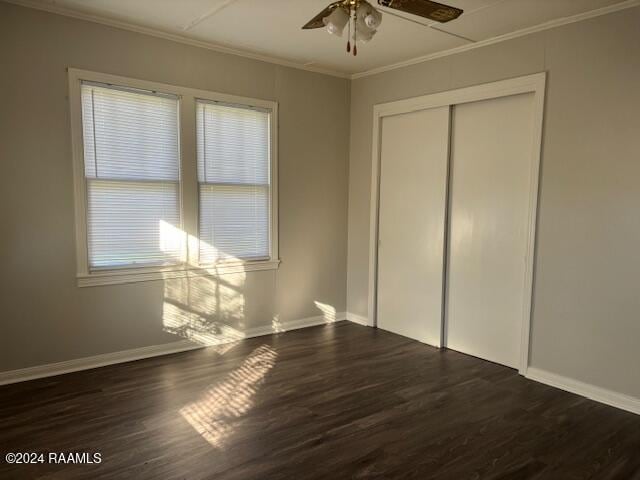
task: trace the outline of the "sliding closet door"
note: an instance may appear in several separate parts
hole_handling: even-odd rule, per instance
[[[450,196],[450,223],[445,337],[446,347],[512,367],[519,366],[521,342],[521,326],[525,293],[525,275],[531,192],[533,121],[533,94],[523,94],[455,106],[452,115],[451,189]]]
[[[377,325],[382,328],[438,347],[441,342],[443,261],[449,132],[449,106],[382,118],[381,128],[381,151],[378,268]]]

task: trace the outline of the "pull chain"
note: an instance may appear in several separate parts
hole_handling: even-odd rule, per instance
[[[354,42],[353,53],[354,57],[357,56],[357,9],[354,8],[353,21],[354,27],[353,44]]]
[[[346,49],[348,54],[351,50],[351,42],[350,44],[351,36],[351,7],[349,7],[349,12],[348,31],[348,40]]]
[[[353,15],[353,55],[354,57],[359,54],[358,53],[358,12],[354,10]]]

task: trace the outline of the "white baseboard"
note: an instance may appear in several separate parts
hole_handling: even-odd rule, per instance
[[[367,317],[361,316],[353,313],[347,312],[346,314],[346,318],[347,320],[360,325],[371,327],[373,327],[373,324],[371,323]]]
[[[164,344],[144,347],[65,361],[9,371],[0,372],[0,385],[16,383],[41,378],[48,377],[115,364],[203,348],[210,346],[195,343],[187,340],[183,340]],[[294,330],[314,326],[322,325],[346,320],[346,313],[336,313],[335,318],[328,318],[322,315],[286,322],[281,324],[254,328],[247,330],[242,338],[230,338],[219,343],[227,343],[245,338],[249,338]]]
[[[637,414],[640,414],[640,398],[633,397],[628,395],[602,388],[540,369],[529,367],[526,373],[526,378],[558,388],[590,399],[611,406]]]
[[[331,316],[336,318],[330,318],[323,315],[305,318],[287,322],[281,324],[255,328],[248,331],[245,338],[253,337],[289,331],[304,328],[343,321],[347,319],[346,313],[342,312],[338,312]]]
[[[67,361],[41,365],[22,369],[0,372],[0,385],[9,384],[84,370],[96,368],[108,365],[132,361],[191,350],[203,347],[187,340],[182,340],[160,345],[156,345],[80,358]]]

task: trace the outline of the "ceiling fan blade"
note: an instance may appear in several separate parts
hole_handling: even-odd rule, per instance
[[[463,13],[463,10],[455,7],[453,7],[428,0],[378,0],[379,5],[423,17],[443,23],[456,19]]]
[[[342,1],[337,1],[327,6],[323,11],[322,11],[314,17],[301,28],[304,29],[313,29],[326,27],[322,20],[329,15],[336,8],[344,2]]]

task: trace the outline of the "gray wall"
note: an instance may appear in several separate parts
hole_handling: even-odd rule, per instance
[[[339,312],[345,311],[349,117],[349,81],[237,57],[0,2],[0,91],[4,94],[0,111],[0,203],[2,210],[0,293],[0,371],[175,341],[184,336],[218,334],[228,327],[241,332],[251,328],[323,314],[313,302],[329,304]],[[278,101],[280,108],[280,270],[223,276],[220,281],[209,278],[87,288],[76,287],[72,171],[66,67],[72,67],[219,92]]]
[[[353,81],[352,86],[349,204],[348,311],[367,316],[372,110],[374,104],[545,71],[548,75],[539,212],[531,360],[534,367],[606,388],[640,397],[640,349],[638,345],[640,334],[640,122],[640,8],[634,8],[447,57]]]

